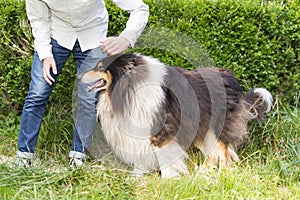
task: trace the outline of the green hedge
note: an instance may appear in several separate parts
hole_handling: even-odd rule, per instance
[[[243,0],[144,0],[150,7],[151,12],[148,25],[146,30],[132,51],[136,51],[157,57],[167,64],[181,66],[187,68],[198,67],[194,65],[201,62],[202,67],[206,61],[197,60],[197,53],[199,58],[209,56],[214,62],[217,67],[224,67],[233,69],[244,88],[255,87],[267,87],[274,95],[278,94],[291,104],[293,97],[299,96],[300,82],[300,2],[291,0],[281,3],[281,1]],[[26,18],[24,1],[10,0],[2,0],[0,4],[0,82],[1,86],[0,95],[1,104],[0,109],[2,113],[14,109],[20,110],[28,88],[30,77],[30,68],[33,48],[31,32]],[[60,79],[60,83],[52,96],[52,101],[66,103],[70,102],[74,80],[74,64],[71,58]],[[110,14],[109,35],[117,35],[124,27],[129,14],[122,11],[107,0],[107,6]],[[207,62],[207,66],[212,66],[211,62]],[[154,34],[150,32],[154,30]],[[203,53],[203,49],[207,51]]]
[[[243,82],[245,87],[265,87],[287,99],[298,95],[300,87],[300,1],[287,1],[290,3],[281,4],[282,1],[275,2],[263,5],[261,0],[220,0],[216,1],[204,0],[197,0],[185,2],[181,0],[175,1],[158,0],[156,1],[148,1],[151,6],[152,14],[150,18],[149,27],[165,27],[187,35],[197,40],[202,47],[207,50],[209,54],[213,59],[218,67],[224,67],[233,69],[240,81]]]

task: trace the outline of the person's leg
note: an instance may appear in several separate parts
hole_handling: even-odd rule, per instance
[[[18,142],[18,146],[17,157],[24,158],[33,159],[39,131],[42,121],[43,116],[47,102],[55,84],[49,85],[45,80],[43,76],[43,63],[39,59],[37,52],[35,52],[31,71],[31,80],[29,89],[22,112]],[[71,52],[71,51],[64,48],[57,44],[58,43],[54,40],[51,41],[52,47],[52,51],[55,60],[58,73],[56,76],[52,74],[56,81],[62,69]]]
[[[72,145],[72,148],[69,155],[70,158],[74,158],[85,159],[86,156],[85,153],[91,141],[92,134],[94,130],[96,123],[96,111],[95,106],[96,98],[96,94],[91,92],[87,92],[87,85],[79,82],[78,85],[78,109],[76,118],[75,127]],[[76,42],[73,52],[74,57],[77,63],[76,67],[77,75],[95,68],[98,62],[103,59],[106,55],[102,53],[100,47],[90,50],[83,52],[82,53],[78,42]]]

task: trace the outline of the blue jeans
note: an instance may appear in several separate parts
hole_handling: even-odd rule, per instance
[[[18,148],[17,157],[33,158],[33,154],[35,149],[42,120],[46,105],[47,102],[55,84],[49,85],[45,80],[43,76],[43,64],[39,59],[37,52],[35,52],[31,71],[31,79],[29,91],[25,101],[22,113],[18,143]],[[87,92],[87,86],[78,82],[78,109],[76,118],[75,127],[70,155],[73,157],[78,152],[78,157],[82,157],[89,146],[92,134],[95,127],[96,119],[95,101],[96,103],[95,93]],[[72,50],[67,49],[59,45],[56,40],[52,39],[51,41],[52,47],[52,52],[55,60],[58,73],[56,75],[52,74],[52,75],[56,81],[59,75],[60,74],[65,63],[71,54],[72,53],[76,62],[76,71],[77,75],[87,71],[93,69],[99,61],[105,57],[106,55],[102,53],[100,47],[82,52],[77,40]]]

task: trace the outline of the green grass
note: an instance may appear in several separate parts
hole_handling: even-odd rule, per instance
[[[67,168],[67,158],[73,131],[73,117],[70,108],[51,106],[45,116],[38,143],[37,150],[38,159],[35,169],[27,171],[12,167],[9,163],[0,163],[0,199],[296,199],[300,199],[300,109],[296,101],[295,106],[283,105],[276,100],[273,111],[269,115],[266,121],[261,124],[251,124],[249,138],[241,148],[239,154],[241,161],[225,169],[208,169],[202,167],[203,156],[195,151],[190,152],[191,157],[188,162],[191,170],[191,174],[177,179],[165,180],[161,179],[158,173],[145,176],[137,180],[133,179],[128,171],[122,170],[110,163],[106,162],[101,163],[96,160],[91,159],[83,169],[71,170]],[[8,116],[0,116],[0,138],[3,142],[0,146],[0,154],[9,157],[13,157],[16,149],[20,116],[16,113],[12,113]]]

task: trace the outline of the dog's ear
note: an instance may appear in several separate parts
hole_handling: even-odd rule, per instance
[[[103,68],[103,63],[101,60],[97,65],[95,69],[95,71],[104,72],[105,70],[104,66]]]
[[[138,56],[132,59],[134,59],[135,66],[139,66],[144,65],[147,63],[143,58],[142,56]]]

